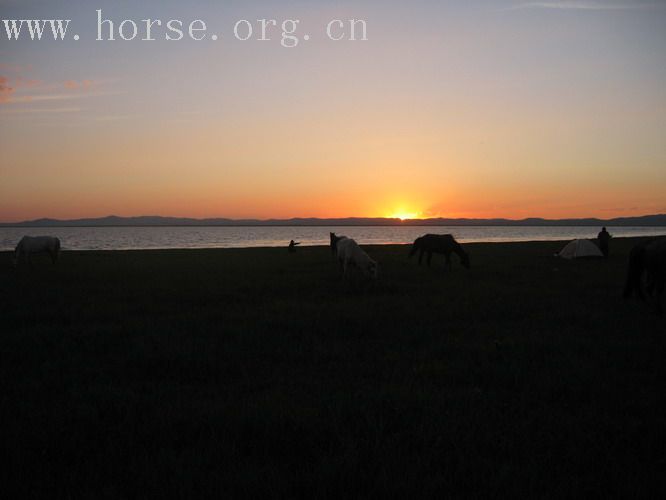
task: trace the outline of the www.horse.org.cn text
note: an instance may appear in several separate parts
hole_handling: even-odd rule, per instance
[[[100,8],[96,12],[96,32],[88,38],[95,42],[128,42],[135,41],[152,42],[161,41],[171,42],[190,40],[197,42],[208,41],[222,41],[239,42],[256,41],[265,43],[274,42],[285,48],[293,48],[312,39],[318,39],[335,42],[368,41],[368,27],[365,19],[334,19],[313,27],[312,31],[308,31],[300,19],[277,19],[271,18],[249,19],[240,19],[229,23],[220,30],[213,30],[210,24],[201,19],[186,20],[176,19],[163,20],[158,18],[134,19],[116,19],[103,13]],[[16,42],[23,40],[35,42],[75,40],[79,41],[87,38],[75,33],[72,19],[1,19],[4,33],[0,33],[0,39]]]

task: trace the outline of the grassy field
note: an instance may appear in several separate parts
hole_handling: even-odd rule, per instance
[[[5,498],[103,498],[159,496],[202,497],[337,497],[530,496],[645,497],[665,487],[666,453],[666,319],[655,316],[644,304],[621,299],[627,253],[635,241],[618,239],[608,261],[563,261],[550,257],[562,243],[468,244],[473,269],[445,272],[441,255],[429,269],[408,260],[406,246],[366,247],[381,264],[381,280],[372,288],[344,285],[327,248],[302,248],[292,256],[283,249],[64,252],[58,265],[35,258],[35,268],[11,269],[9,253],[0,253],[0,439],[3,466],[0,473]]]

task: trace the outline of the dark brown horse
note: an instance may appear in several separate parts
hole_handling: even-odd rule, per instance
[[[641,300],[645,301],[647,296],[659,314],[663,314],[663,307],[661,299],[666,283],[666,237],[647,239],[634,246],[630,253],[625,286],[623,296],[627,298],[631,297],[635,292]]]
[[[459,256],[461,264],[468,269],[470,268],[469,256],[451,234],[438,235],[436,234],[427,234],[418,238],[414,242],[409,255],[410,259],[418,250],[419,254],[419,265],[421,264],[424,253],[427,253],[427,263],[429,267],[430,265],[433,253],[443,254],[446,259],[446,266],[449,270],[452,268],[451,253],[455,253]]]

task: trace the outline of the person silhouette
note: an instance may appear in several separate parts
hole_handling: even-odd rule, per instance
[[[300,242],[296,242],[292,239],[289,244],[288,249],[289,252],[291,253],[295,253],[297,244],[298,245],[300,245]]]
[[[612,237],[604,226],[600,232],[599,232],[597,237],[600,249],[605,259],[609,257],[609,247],[610,241]]]

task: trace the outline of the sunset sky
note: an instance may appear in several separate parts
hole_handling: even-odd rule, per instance
[[[10,41],[0,24],[0,222],[46,217],[68,218],[125,215],[258,218],[375,216],[448,217],[604,217],[666,213],[666,1],[404,1],[241,1],[157,2],[0,0],[0,19],[72,19],[66,41]],[[97,41],[97,8],[118,25],[123,19],[205,20],[208,39],[168,41],[156,32],[157,41]],[[293,48],[282,48],[278,29],[270,41],[236,41],[231,30],[238,19],[301,19],[298,34],[312,37]],[[326,23],[337,18],[367,20],[368,41],[330,41],[325,36]]]

